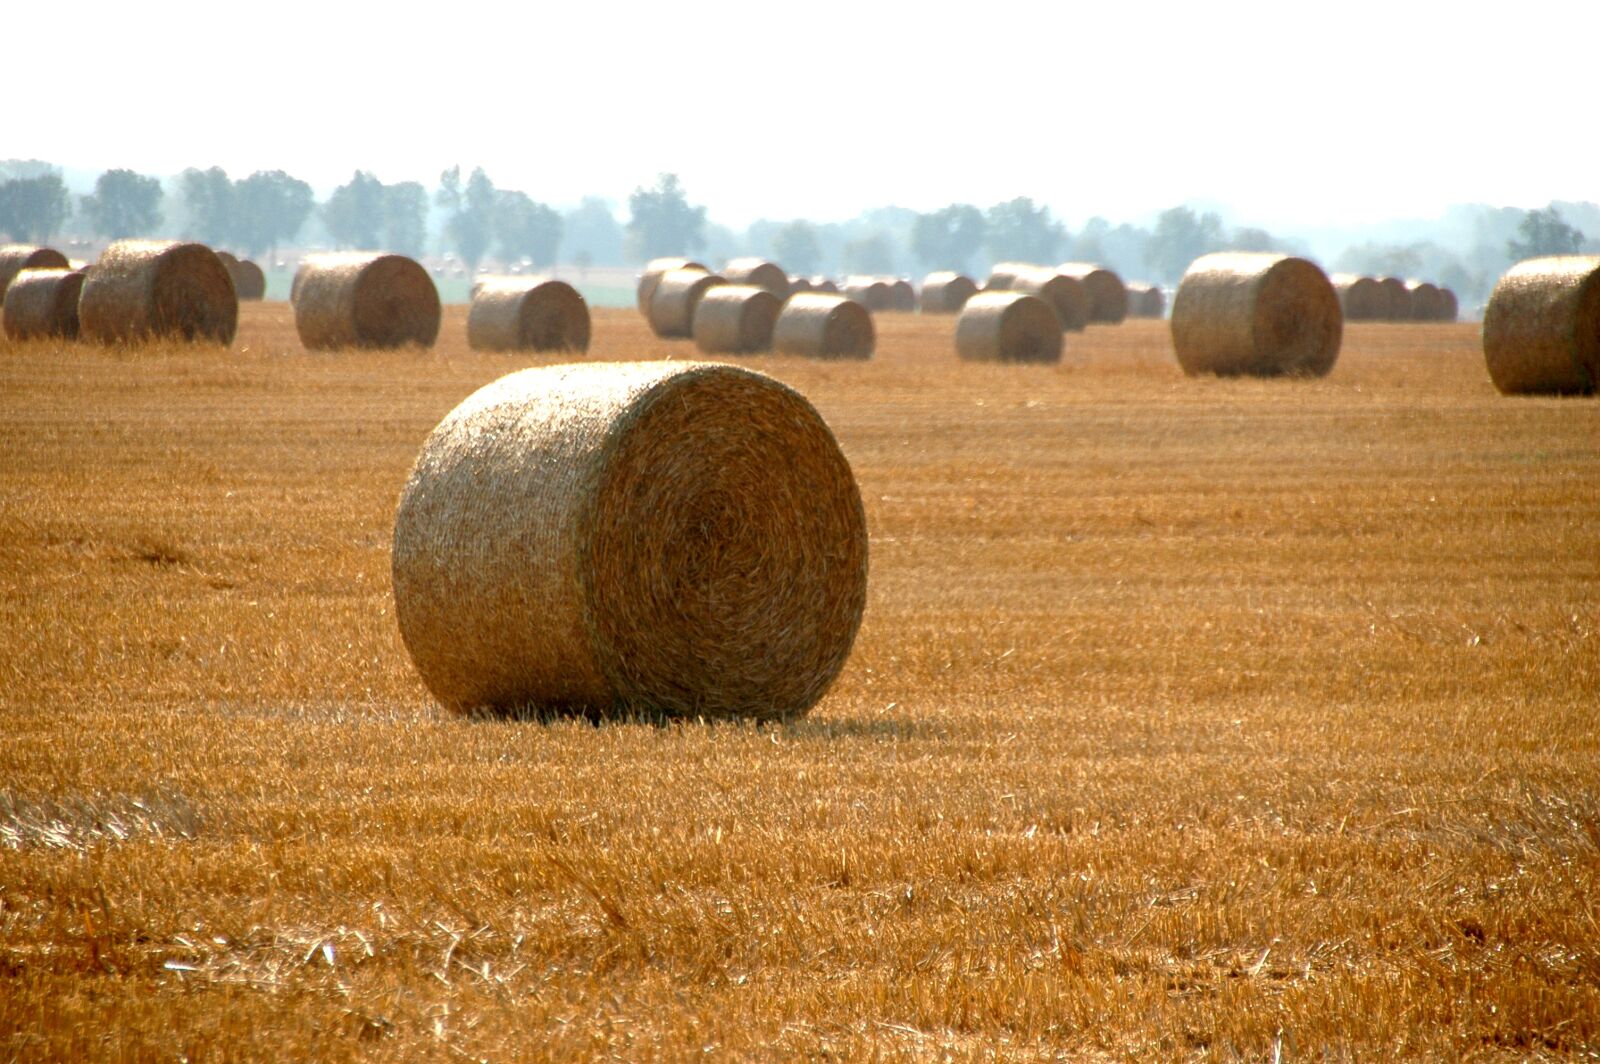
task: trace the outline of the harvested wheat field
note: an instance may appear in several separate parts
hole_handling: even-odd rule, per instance
[[[1350,324],[1333,372],[1316,380],[1185,378],[1162,320],[1073,334],[1058,365],[959,362],[952,317],[884,316],[871,362],[741,358],[804,394],[832,429],[862,491],[870,540],[868,604],[852,657],[810,716],[789,725],[462,719],[438,707],[412,668],[393,620],[389,556],[397,498],[426,435],[467,394],[510,371],[562,358],[470,352],[463,307],[448,307],[435,349],[307,355],[287,304],[244,304],[233,346],[0,343],[0,1058],[21,1060],[1086,1059],[1572,1059],[1600,1052],[1600,411],[1595,399],[1503,398],[1489,382],[1475,324]],[[696,357],[692,343],[659,340],[631,309],[597,312],[587,361]]]

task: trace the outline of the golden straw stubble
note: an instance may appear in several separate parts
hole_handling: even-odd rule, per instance
[[[394,593],[399,630],[424,682],[443,705],[460,712],[482,709],[789,719],[805,714],[840,673],[866,606],[868,546],[864,510],[851,469],[825,422],[802,396],[773,379],[731,365],[651,362],[551,366],[514,373],[477,391],[447,416],[428,438],[399,500],[393,546]]]
[[[1483,320],[1482,345],[1490,378],[1502,394],[1593,394],[1600,386],[1600,256],[1555,256],[1532,259],[1516,264],[1499,279],[1487,306]]]

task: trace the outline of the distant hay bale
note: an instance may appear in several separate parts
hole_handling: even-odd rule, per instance
[[[783,305],[774,327],[772,346],[776,353],[817,358],[866,359],[871,357],[875,344],[875,329],[871,314],[859,303],[839,294],[811,292],[794,295]]]
[[[1346,321],[1378,321],[1388,318],[1391,298],[1387,289],[1375,278],[1347,273],[1333,274],[1329,281],[1334,284]]]
[[[109,245],[91,270],[86,272],[79,300],[80,337],[100,343],[130,342],[161,337],[231,345],[237,329],[238,301],[229,272],[214,251],[202,244],[171,241],[122,240]]]
[[[1041,270],[1046,268],[1040,264],[1021,262],[1002,262],[994,264],[982,289],[988,291],[1000,291],[1011,290],[1016,277],[1021,273]]]
[[[658,278],[653,290],[648,316],[648,322],[653,332],[660,338],[688,338],[692,336],[694,314],[699,302],[710,289],[726,283],[723,277],[694,266],[666,271]]]
[[[74,339],[79,335],[78,301],[85,277],[81,272],[59,268],[28,268],[17,272],[4,292],[3,325],[5,334],[14,341],[51,338]]]
[[[448,709],[789,720],[807,713],[845,665],[862,617],[867,592],[868,542],[863,504],[850,467],[825,422],[802,396],[769,377],[726,364],[651,362],[562,365],[521,370],[478,390],[447,415],[426,440],[398,502],[392,550],[393,593],[400,635],[425,685]]]
[[[1427,322],[1440,321],[1442,316],[1443,301],[1439,288],[1435,285],[1426,281],[1412,280],[1407,282],[1411,306],[1411,320]]]
[[[1125,286],[1128,299],[1128,318],[1159,319],[1163,317],[1165,312],[1165,297],[1161,287],[1140,282],[1126,282]]]
[[[495,351],[560,351],[587,352],[591,336],[591,317],[587,303],[575,288],[565,282],[537,276],[487,278],[477,284],[469,312],[467,326],[468,344],[474,350]]]
[[[1079,279],[1059,273],[1050,268],[1041,267],[1030,269],[1020,269],[1010,275],[1010,290],[1034,295],[1044,300],[1054,310],[1064,330],[1083,331],[1090,320],[1091,303],[1087,288]]]
[[[1455,322],[1459,315],[1459,301],[1453,290],[1446,286],[1440,286],[1440,320],[1446,322]]]
[[[917,310],[917,294],[915,288],[908,280],[901,278],[884,279],[890,290],[890,305],[888,309],[895,312],[912,313]]]
[[[65,269],[70,268],[69,260],[60,252],[52,248],[32,245],[13,244],[0,246],[0,300],[3,300],[7,287],[15,275],[23,269],[34,268],[48,268]]]
[[[1392,277],[1385,277],[1378,282],[1386,294],[1386,307],[1385,320],[1394,321],[1408,321],[1412,319],[1411,294],[1404,280]]]
[[[856,276],[846,278],[841,287],[842,294],[854,300],[872,312],[888,311],[892,308],[894,297],[889,284],[879,278]]]
[[[1594,394],[1600,386],[1600,256],[1557,256],[1531,259],[1516,264],[1501,277],[1490,298],[1483,318],[1482,343],[1490,378],[1502,394]]]
[[[763,288],[775,295],[780,301],[787,298],[791,292],[791,284],[787,273],[778,265],[758,257],[732,258],[720,273],[730,285],[751,285]]]
[[[724,284],[708,289],[698,303],[693,315],[692,334],[698,349],[709,354],[750,354],[768,350],[772,347],[773,332],[783,301],[767,288],[749,284]]]
[[[262,268],[250,259],[238,260],[231,272],[238,298],[242,300],[258,301],[264,299],[266,287],[266,280]]]
[[[218,258],[228,270],[231,277],[235,275],[235,272],[240,260],[228,251],[217,249],[213,249]]]
[[[1056,313],[1049,304],[1039,297],[1018,291],[988,291],[978,293],[968,300],[958,320],[956,332],[957,355],[964,360],[1012,362],[1059,362],[1063,348],[1063,328]]]
[[[308,350],[326,350],[351,347],[380,349],[395,348],[410,344],[431,347],[437,339],[441,318],[440,298],[431,277],[421,265],[407,256],[377,252],[348,252],[307,257],[294,302],[295,325],[302,343]]]
[[[1206,254],[1193,262],[1181,281],[1172,307],[1171,331],[1179,363],[1189,376],[1207,373],[1223,376],[1322,376],[1330,371],[1337,357],[1342,336],[1342,314],[1335,289],[1319,267],[1303,259],[1272,253],[1226,253]]]
[[[923,282],[920,299],[921,311],[926,314],[957,314],[969,298],[977,292],[978,286],[971,277],[952,271],[938,271],[927,275]]]
[[[1090,323],[1116,324],[1125,320],[1128,311],[1127,292],[1122,280],[1118,274],[1103,266],[1089,263],[1069,262],[1056,267],[1056,272],[1079,279],[1087,288],[1090,304]]]
[[[809,291],[813,289],[814,285],[810,279],[803,277],[795,277],[790,279],[790,294]]]
[[[668,272],[678,269],[696,269],[709,272],[709,268],[696,261],[681,257],[654,258],[647,263],[638,283],[636,298],[638,310],[648,318],[655,290],[662,276]]]
[[[839,292],[839,285],[833,280],[821,275],[811,278],[810,285],[810,290],[815,292],[835,294]]]

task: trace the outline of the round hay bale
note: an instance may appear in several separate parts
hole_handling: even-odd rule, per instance
[[[1384,320],[1389,315],[1390,296],[1387,289],[1375,278],[1347,273],[1334,274],[1330,279],[1336,289],[1346,321],[1373,321]]]
[[[293,302],[296,326],[302,344],[310,351],[353,347],[379,349],[396,348],[409,344],[431,347],[437,338],[442,317],[439,293],[425,268],[407,256],[377,252],[352,252],[310,256],[305,262]]]
[[[875,344],[875,329],[871,314],[858,302],[839,294],[819,292],[795,294],[784,304],[774,325],[772,347],[775,353],[820,358],[866,359],[871,357]]]
[[[398,628],[422,680],[450,710],[522,710],[788,720],[806,714],[842,671],[867,601],[868,542],[864,508],[849,465],[821,416],[802,396],[773,379],[732,365],[652,362],[560,365],[522,370],[480,389],[451,412],[427,438],[399,500],[391,555]]]
[[[7,287],[15,275],[22,270],[30,268],[48,268],[65,269],[71,267],[67,257],[53,248],[32,245],[12,244],[0,246],[0,300],[3,300]]]
[[[781,302],[791,294],[791,282],[786,272],[778,265],[757,257],[731,259],[720,273],[731,285],[751,285],[763,288],[775,295]]]
[[[699,301],[693,314],[692,333],[698,349],[709,354],[750,354],[771,349],[774,326],[784,302],[768,289],[751,284],[726,284],[711,287]]]
[[[964,360],[1014,362],[1060,362],[1063,348],[1063,330],[1059,319],[1050,305],[1039,297],[1021,291],[986,291],[977,294],[967,301],[958,320],[956,332],[957,355]]]
[[[1043,265],[1021,262],[1002,262],[994,265],[983,287],[987,291],[1000,291],[1011,290],[1014,280],[1019,274],[1044,269]]]
[[[1502,394],[1594,394],[1600,385],[1600,256],[1557,256],[1532,259],[1516,264],[1500,278],[1491,295],[1483,318],[1482,343],[1490,378]]]
[[[218,255],[203,244],[172,241],[123,240],[109,244],[91,271],[87,271],[79,299],[80,337],[102,343],[129,342],[158,336],[230,345],[237,330],[238,302],[229,273]]]
[[[917,308],[917,293],[913,285],[904,278],[886,279],[890,292],[890,305],[888,309],[895,312],[910,313],[915,312]]]
[[[231,270],[237,296],[241,300],[259,301],[265,298],[266,280],[261,266],[250,260],[238,260],[237,265]]]
[[[1459,301],[1453,290],[1446,286],[1440,286],[1440,320],[1446,322],[1455,322],[1459,314]]]
[[[1272,253],[1216,253],[1199,257],[1189,268],[1180,283],[1172,308],[1171,331],[1179,363],[1187,375],[1322,376],[1330,371],[1338,355],[1342,333],[1342,314],[1334,287],[1318,266],[1303,259]]]
[[[654,287],[648,315],[648,323],[657,336],[663,338],[688,338],[692,336],[695,310],[707,291],[726,283],[724,278],[700,268],[688,267],[668,271],[659,277]]]
[[[591,337],[591,316],[586,302],[574,287],[564,281],[535,277],[487,278],[477,283],[468,316],[467,333],[469,346],[475,350],[492,351],[562,351],[587,352]]]
[[[811,290],[817,292],[834,294],[839,293],[839,285],[831,279],[821,275],[811,278],[810,286]]]
[[[893,294],[888,284],[877,277],[848,277],[840,287],[842,294],[859,303],[871,312],[887,311],[891,308],[893,301]]]
[[[307,270],[307,264],[305,260],[302,260],[296,269],[291,281],[290,301],[291,305],[297,302],[298,298],[298,294]]]
[[[17,272],[5,292],[3,310],[3,329],[8,338],[16,341],[50,338],[75,339],[79,333],[78,301],[85,277],[82,272],[59,268],[29,268]]]
[[[1016,271],[1010,277],[1010,291],[1023,292],[1044,299],[1055,312],[1064,330],[1081,331],[1087,327],[1090,315],[1090,300],[1086,286],[1080,280],[1056,272],[1048,267]]]
[[[1125,286],[1128,297],[1128,316],[1133,318],[1156,319],[1163,317],[1165,310],[1165,298],[1161,287],[1140,282],[1127,282]]]
[[[240,260],[232,254],[224,250],[217,249],[213,249],[215,254],[228,270],[231,276],[235,276],[237,267]]]
[[[696,269],[709,272],[709,268],[698,262],[683,257],[666,257],[649,260],[639,280],[636,294],[638,310],[648,318],[655,290],[662,276],[668,272],[678,269]]]
[[[1378,282],[1386,294],[1386,309],[1383,320],[1394,321],[1411,321],[1411,293],[1404,280],[1392,277],[1385,277]]]
[[[1057,272],[1080,280],[1087,289],[1090,305],[1090,323],[1116,324],[1125,320],[1128,310],[1127,291],[1120,276],[1112,270],[1096,264],[1069,262],[1056,267]]]
[[[1429,282],[1413,280],[1407,282],[1410,299],[1412,320],[1428,322],[1441,320],[1443,301],[1438,287]]]
[[[795,277],[790,280],[790,294],[793,294],[812,290],[814,286],[810,279],[802,277]]]
[[[977,292],[978,287],[974,280],[967,276],[953,271],[938,271],[927,275],[923,282],[920,299],[921,311],[926,314],[957,314],[969,298]]]

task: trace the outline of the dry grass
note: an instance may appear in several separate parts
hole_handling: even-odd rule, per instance
[[[22,1059],[772,1058],[1180,1058],[1572,1058],[1600,1050],[1600,741],[1600,443],[1593,400],[1502,399],[1488,381],[1474,326],[1354,325],[1328,378],[1294,381],[1184,379],[1159,321],[1089,331],[1057,366],[958,363],[947,318],[883,318],[871,363],[750,360],[806,393],[835,430],[864,490],[872,539],[872,596],[854,658],[813,716],[791,727],[457,721],[431,705],[398,644],[387,585],[394,501],[422,438],[461,397],[512,368],[555,359],[470,354],[462,308],[450,308],[435,351],[304,356],[286,305],[246,305],[234,349],[0,345],[0,815],[0,1055]],[[598,312],[592,358],[689,357],[689,344],[657,341],[632,311]]]

